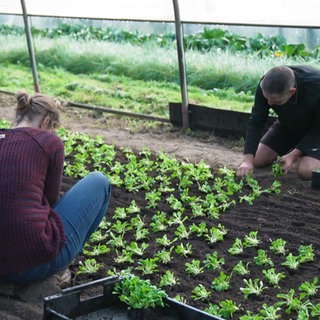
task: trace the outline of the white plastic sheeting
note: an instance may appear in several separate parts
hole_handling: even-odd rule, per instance
[[[220,24],[257,25],[261,25],[299,27],[320,27],[320,0],[270,0],[266,1],[252,0],[179,0],[181,22]],[[116,20],[164,21],[174,21],[174,14],[172,0],[25,0],[26,7],[28,15],[42,16],[65,17],[88,18]],[[21,5],[20,0],[0,0],[0,13],[15,14],[22,14]]]

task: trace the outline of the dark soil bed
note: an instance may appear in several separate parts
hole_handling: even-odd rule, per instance
[[[320,221],[319,202],[320,191],[311,189],[311,181],[300,181],[293,172],[279,178],[282,184],[280,195],[264,194],[251,205],[242,203],[233,206],[221,214],[219,220],[200,217],[187,219],[186,226],[195,223],[206,222],[208,226],[221,224],[229,231],[223,240],[211,245],[193,235],[186,241],[192,245],[193,254],[190,258],[179,257],[173,252],[173,262],[166,265],[159,263],[157,267],[158,272],[151,276],[144,276],[137,269],[133,272],[143,278],[149,278],[155,284],[159,283],[160,276],[167,270],[173,271],[180,284],[165,289],[170,297],[183,296],[190,305],[203,310],[209,303],[216,304],[223,300],[229,299],[235,302],[239,307],[233,318],[237,319],[248,310],[253,314],[258,312],[263,304],[271,305],[278,301],[276,294],[286,293],[292,288],[295,292],[295,296],[299,296],[299,286],[304,281],[312,282],[315,276],[319,276]],[[68,109],[63,114],[63,121],[67,128],[76,131],[86,132],[93,135],[101,134],[107,143],[132,147],[138,153],[143,145],[155,152],[160,149],[176,155],[178,159],[197,162],[203,159],[216,172],[219,165],[230,167],[236,167],[242,159],[241,151],[233,148],[238,144],[233,141],[225,145],[225,141],[208,134],[206,139],[186,136],[171,128],[160,127],[152,132],[148,130],[133,131],[127,128],[125,121],[108,117],[97,119],[89,113]],[[62,289],[51,280],[45,282],[31,285],[26,288],[4,288],[0,286],[0,318],[4,320],[42,319],[43,298]],[[264,249],[273,261],[276,272],[284,272],[285,278],[280,281],[280,288],[269,287],[259,296],[250,296],[245,300],[239,288],[244,286],[243,279],[263,279],[262,269],[268,269],[268,266],[258,266],[253,261],[259,249]],[[115,208],[128,206],[134,199],[142,209],[141,217],[146,224],[150,224],[150,218],[157,211],[165,211],[169,217],[172,212],[164,201],[159,203],[156,209],[146,209],[145,192],[129,193],[124,189],[113,186],[110,205],[106,215],[107,221],[111,221]],[[296,256],[300,245],[313,245],[314,261],[303,263],[295,272],[282,265],[286,257],[273,254],[269,249],[270,241],[282,237],[286,242],[286,249]],[[110,270],[119,269],[120,265],[114,262],[115,255],[110,252],[95,258],[102,266],[98,272],[91,275],[76,275],[80,262],[89,257],[80,255],[71,267],[73,275],[72,286],[96,279],[108,277]],[[203,260],[206,253],[218,252],[218,257],[225,259],[221,270],[204,272],[194,277],[185,276],[185,263],[193,259]],[[249,264],[250,275],[244,277],[233,274],[228,291],[217,292],[210,287],[213,280],[222,271],[229,275],[233,267],[239,260]],[[244,253],[238,256],[229,255],[228,250],[237,238],[241,239],[251,231],[257,231],[260,244],[257,248],[245,248]],[[12,120],[14,101],[12,96],[0,94],[0,118],[4,117]],[[202,283],[211,293],[211,297],[205,302],[196,301],[190,298],[192,289]],[[255,171],[255,176],[261,185],[269,187],[274,179],[271,175],[271,168]],[[143,241],[150,244],[145,255],[152,257],[158,248],[154,245],[156,234],[150,232],[148,240]],[[64,176],[62,192],[68,189],[78,180]],[[282,319],[296,319],[296,313],[286,314],[284,305],[280,314]],[[167,237],[173,239],[176,226],[165,230]],[[309,299],[314,305],[320,301],[319,291]],[[117,161],[124,161],[123,155],[118,147]],[[128,267],[135,269],[137,262],[133,264],[121,265],[121,269]],[[197,188],[192,188],[193,195],[197,196]]]
[[[203,221],[209,226],[221,224],[228,230],[225,240],[210,244],[194,235],[183,241],[192,245],[193,255],[187,258],[182,257],[173,252],[173,263],[164,264],[158,263],[157,272],[151,275],[144,275],[136,269],[138,258],[134,263],[118,264],[114,262],[115,254],[110,252],[104,255],[100,255],[95,258],[102,266],[98,272],[89,276],[76,274],[79,262],[91,257],[81,255],[73,264],[74,284],[82,283],[107,276],[109,270],[132,268],[134,273],[144,279],[150,279],[153,284],[157,285],[162,274],[167,270],[172,270],[181,284],[164,288],[171,298],[177,295],[183,296],[188,304],[202,310],[208,307],[209,303],[216,304],[223,300],[231,299],[240,308],[233,317],[238,318],[248,310],[253,314],[258,313],[263,304],[272,305],[278,301],[276,295],[280,293],[287,293],[291,289],[295,289],[295,296],[300,295],[299,287],[303,281],[313,282],[314,277],[319,276],[319,250],[320,240],[319,191],[313,190],[310,181],[301,181],[292,172],[277,179],[281,181],[282,185],[280,194],[263,194],[251,205],[242,203],[234,205],[221,214],[218,220],[211,219],[204,217],[190,217],[185,223],[186,227]],[[280,281],[280,288],[270,286],[259,296],[249,296],[246,300],[239,289],[244,286],[243,278],[250,279],[263,279],[262,269],[270,269],[270,266],[259,266],[254,263],[254,257],[257,256],[258,249],[264,249],[273,262],[276,272],[284,272],[285,278]],[[166,212],[169,217],[172,212],[165,202],[160,202],[155,209],[146,209],[145,192],[130,193],[121,188],[113,187],[110,205],[106,217],[109,222],[116,207],[127,207],[133,199],[142,209],[140,216],[147,226],[151,224],[150,218],[158,211]],[[299,246],[312,244],[315,256],[313,262],[303,263],[298,269],[293,271],[281,264],[285,261],[285,256],[272,253],[269,247],[272,239],[283,238],[286,242],[286,250],[297,256]],[[212,271],[206,271],[194,277],[186,276],[185,263],[195,259],[204,260],[205,254],[217,251],[219,258],[223,258],[225,263],[220,270]],[[233,266],[241,259],[244,265],[249,262],[250,274],[246,276],[232,275],[229,290],[218,292],[210,288],[212,281],[222,270],[230,276]],[[229,254],[228,250],[237,238],[243,239],[250,231],[257,231],[260,244],[257,248],[245,248],[244,253],[236,256]],[[174,225],[162,233],[150,233],[147,240],[142,240],[150,245],[143,257],[153,257],[156,250],[161,248],[155,244],[155,238],[166,234],[170,240],[175,237],[176,226]],[[271,167],[256,172],[255,177],[263,188],[269,188],[275,178],[271,174]],[[191,292],[198,284],[202,284],[212,293],[210,298],[206,301],[195,300],[191,298]],[[282,307],[281,319],[291,319],[297,316],[293,310],[288,316],[284,311],[286,307]],[[70,178],[65,178],[63,186],[65,191],[76,181]],[[319,292],[309,300],[315,305],[320,300],[320,296]],[[125,238],[129,244],[133,239],[133,231],[126,233]],[[190,195],[201,196],[197,188],[190,188]],[[119,149],[117,158],[122,164],[126,161]],[[177,190],[173,194],[178,195]]]

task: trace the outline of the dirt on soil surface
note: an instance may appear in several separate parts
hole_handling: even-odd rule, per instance
[[[192,262],[186,258],[174,259],[175,266],[158,264],[159,272],[152,276],[137,275],[146,278],[150,278],[153,283],[158,283],[160,274],[173,267],[175,276],[180,279],[180,283],[166,290],[170,297],[180,295],[186,298],[188,304],[203,310],[210,303],[214,304],[221,300],[232,299],[239,307],[233,318],[236,319],[248,309],[257,314],[263,303],[271,305],[276,302],[275,294],[286,293],[291,289],[295,289],[295,296],[300,295],[299,287],[303,281],[313,282],[314,277],[319,276],[320,240],[319,191],[312,189],[310,181],[301,181],[293,171],[277,179],[282,183],[280,195],[266,193],[256,199],[253,205],[243,203],[232,206],[221,214],[218,221],[204,217],[190,217],[187,221],[188,227],[194,223],[205,222],[207,226],[221,224],[229,231],[223,240],[210,245],[194,235],[187,240],[193,247],[193,259],[204,260],[203,253],[217,251],[219,258],[225,259],[222,269],[214,272],[207,272],[185,279],[185,262]],[[160,150],[173,155],[178,159],[197,163],[202,159],[216,172],[222,165],[234,170],[240,163],[242,158],[240,142],[204,133],[185,134],[167,124],[158,124],[152,128],[147,128],[142,124],[134,126],[128,118],[120,118],[106,114],[98,115],[92,112],[65,107],[62,113],[62,123],[65,128],[90,134],[103,136],[106,143],[115,145],[118,151],[118,161],[126,161],[120,148],[126,146],[138,153],[144,146],[155,153]],[[24,287],[9,285],[0,285],[0,319],[41,319],[43,310],[43,297],[62,291],[56,277],[54,277],[45,281]],[[280,288],[269,286],[258,296],[249,296],[246,300],[238,289],[244,286],[243,279],[263,279],[262,269],[269,269],[271,265],[260,266],[252,262],[260,249],[265,250],[272,259],[276,272],[283,272],[285,277],[280,283]],[[189,297],[193,288],[200,283],[210,288],[212,281],[223,270],[226,274],[230,274],[234,266],[240,259],[245,264],[249,262],[250,276],[232,276],[228,290],[216,292],[211,288],[212,294],[207,301],[194,300]],[[281,238],[286,241],[286,249],[294,255],[298,255],[298,247],[312,244],[314,256],[312,262],[305,262],[296,270],[291,270],[281,264],[285,261],[285,256],[277,255],[270,252],[270,240]],[[115,257],[107,253],[96,260],[103,259],[103,267],[92,276],[75,275],[75,269],[84,258],[81,254],[71,267],[72,275],[72,286],[108,276],[108,271],[120,266],[113,261]],[[113,187],[112,196],[106,217],[112,216],[116,207],[127,207],[133,199],[143,207],[146,203],[145,192],[130,193],[121,188]],[[237,238],[242,239],[251,231],[257,231],[260,242],[258,247],[247,248],[238,256],[229,255],[228,250]],[[13,119],[15,100],[13,96],[0,93],[0,118]],[[271,168],[254,171],[254,176],[264,188],[270,186],[275,179],[271,174]],[[148,220],[156,211],[151,208],[143,210],[143,219],[148,226],[152,221]],[[63,192],[77,181],[69,177],[63,177]],[[294,310],[289,316],[284,312],[285,306],[279,312],[282,319],[293,319],[297,316]],[[155,210],[166,212],[170,210],[167,203],[160,203]],[[174,236],[176,225],[164,232],[171,240]],[[314,305],[320,301],[319,291],[309,299]],[[149,234],[148,243],[155,243],[155,234]],[[189,193],[197,197],[197,190],[193,187]],[[127,267],[134,267],[130,263]],[[152,250],[151,246],[146,250]]]

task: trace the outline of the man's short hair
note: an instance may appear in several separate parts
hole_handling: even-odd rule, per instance
[[[269,94],[278,94],[280,95],[285,93],[295,86],[295,76],[293,71],[291,68],[284,66],[278,66],[271,69],[265,74],[260,83],[261,89]]]

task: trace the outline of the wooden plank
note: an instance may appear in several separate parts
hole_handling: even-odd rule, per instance
[[[224,136],[245,137],[247,125],[250,117],[249,113],[226,110],[211,108],[199,105],[189,104],[189,114],[190,130],[199,130],[212,132],[216,135]],[[169,108],[170,120],[171,124],[177,127],[182,127],[182,120],[181,103],[173,103],[169,102]],[[269,117],[266,129],[275,121],[276,117]]]

